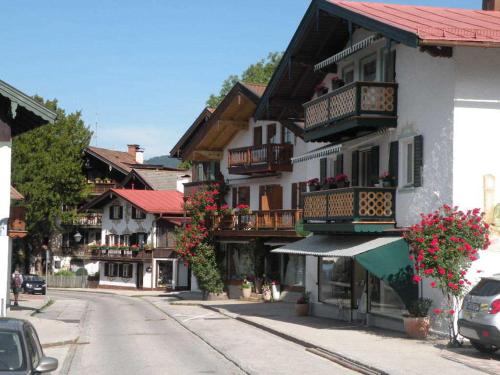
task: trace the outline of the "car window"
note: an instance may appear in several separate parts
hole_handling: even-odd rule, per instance
[[[480,296],[493,296],[499,294],[500,294],[500,281],[493,280],[489,279],[483,279],[470,291],[469,295]]]
[[[5,372],[14,371],[20,371],[26,369],[26,365],[24,356],[24,352],[22,348],[21,340],[20,336],[17,332],[9,331],[0,331],[0,371],[7,371]]]
[[[30,358],[31,363],[33,368],[37,367],[41,358],[41,349],[39,345],[38,338],[32,327],[28,326],[26,328],[26,339],[28,351]]]

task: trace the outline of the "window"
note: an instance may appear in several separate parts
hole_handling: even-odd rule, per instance
[[[2,371],[20,371],[26,369],[25,356],[20,336],[18,333],[11,331],[0,331],[0,372],[5,373]],[[30,353],[36,348],[28,343],[27,342],[28,350]]]
[[[193,170],[193,182],[198,181],[212,181],[217,179],[220,175],[220,167],[219,162],[213,161],[209,162],[198,162],[194,163],[192,170]]]
[[[131,278],[133,275],[133,265],[129,263],[119,264],[119,273],[120,277],[125,278]]]
[[[403,184],[405,186],[412,186],[414,182],[414,147],[413,138],[409,138],[401,141],[400,144],[401,144],[402,166],[402,170],[401,172]]]
[[[351,297],[352,259],[344,257],[319,258],[320,265],[319,286],[319,300],[322,302],[335,304],[350,308],[351,306]]]
[[[342,78],[345,84],[348,84],[354,82],[354,65],[350,65],[342,69]]]
[[[294,135],[292,131],[284,126],[283,127],[283,138],[282,143],[293,144],[294,142]]]
[[[114,263],[105,263],[104,266],[104,275],[108,277],[114,277],[118,276],[118,264]]]
[[[119,205],[114,205],[109,207],[109,218],[113,220],[120,219],[124,218],[123,217],[123,207]]]
[[[305,285],[305,256],[300,255],[296,255],[282,254],[283,273],[281,278],[284,285],[289,286],[297,286],[301,287]]]
[[[145,212],[141,210],[136,208],[137,207],[132,207],[132,218],[134,219],[141,220],[146,218],[146,214]]]
[[[394,289],[387,285],[384,281],[379,279],[370,273],[369,280],[369,292],[370,312],[374,312],[399,318],[402,314],[406,312],[406,308],[404,303]],[[419,288],[416,284],[415,288]]]
[[[361,61],[361,72],[360,76],[362,81],[375,81],[377,78],[377,57],[376,55],[372,55],[362,60]]]
[[[37,337],[36,334],[33,329],[29,326],[27,326],[26,329],[26,342],[29,354],[30,354],[31,362],[33,368],[37,367],[41,358],[40,354],[42,350],[38,343]]]

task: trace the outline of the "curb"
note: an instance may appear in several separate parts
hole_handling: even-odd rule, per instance
[[[239,315],[234,316],[227,313],[221,309],[208,305],[200,305],[199,306],[244,323],[272,334],[299,345],[305,347],[306,350],[350,369],[366,375],[372,375],[376,374],[381,375],[389,375],[386,371],[377,368],[360,362],[339,353],[333,352],[325,348],[320,347],[309,342],[302,340],[290,335],[266,326],[243,317]]]
[[[61,341],[57,342],[41,344],[42,348],[50,348],[59,346],[63,346],[75,344],[78,342],[79,338],[79,335],[77,338],[70,340]]]

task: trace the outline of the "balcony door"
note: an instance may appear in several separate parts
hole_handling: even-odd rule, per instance
[[[259,209],[264,211],[282,209],[283,207],[283,190],[281,185],[263,185],[259,187]]]
[[[254,127],[253,140],[253,145],[256,146],[261,146],[262,144],[262,127],[260,126],[256,127]]]
[[[379,146],[375,146],[371,148],[353,151],[352,156],[352,186],[372,187],[374,184],[378,183],[379,171]]]
[[[267,125],[267,136],[266,138],[267,142],[265,143],[269,144],[273,144],[277,143],[277,134],[276,123],[271,124]]]

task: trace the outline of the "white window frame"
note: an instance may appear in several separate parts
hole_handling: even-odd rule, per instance
[[[403,187],[410,187],[414,186],[414,162],[415,152],[414,141],[414,137],[407,137],[409,138],[400,139],[399,142],[400,148],[399,153],[401,162],[400,167],[399,175],[401,176],[400,181],[400,185]]]
[[[120,207],[123,207],[120,205],[112,205],[111,207],[110,205],[111,215],[111,219],[114,220],[119,220]]]
[[[118,275],[118,264],[116,263],[106,263],[106,267],[108,267],[108,277],[117,277]]]

